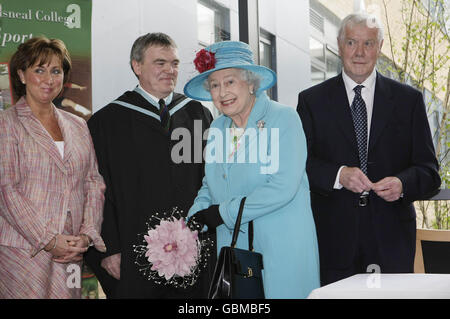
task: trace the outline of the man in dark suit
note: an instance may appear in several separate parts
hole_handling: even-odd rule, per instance
[[[402,273],[413,272],[415,249],[416,218],[413,202],[434,192],[440,185],[438,167],[422,94],[413,88],[387,78],[376,72],[375,67],[383,42],[383,30],[377,18],[363,14],[351,14],[343,20],[338,37],[339,52],[343,63],[343,73],[300,93],[297,110],[301,118],[307,139],[308,147],[307,173],[309,178],[311,193],[311,201],[318,235],[321,269],[321,284],[325,285],[359,273],[365,273],[368,267],[386,273]]]
[[[176,45],[170,37],[162,33],[150,33],[137,38],[133,45],[130,58],[131,67],[139,81],[139,85],[131,91],[127,91],[115,100],[94,114],[88,122],[96,152],[100,171],[106,182],[105,202],[101,235],[105,242],[107,251],[101,254],[91,250],[87,253],[86,260],[98,277],[108,297],[119,298],[206,298],[209,285],[208,273],[214,265],[214,260],[210,261],[200,277],[194,285],[185,289],[161,284],[148,280],[140,273],[133,246],[142,244],[142,235],[148,231],[147,226],[150,217],[158,213],[168,212],[175,207],[182,210],[185,218],[201,185],[204,172],[204,164],[202,160],[202,147],[206,144],[201,138],[213,119],[211,114],[202,104],[174,91],[177,80],[179,61]],[[176,129],[189,132],[186,141],[194,152],[189,153],[188,147],[184,148],[181,162],[175,149],[179,148]]]

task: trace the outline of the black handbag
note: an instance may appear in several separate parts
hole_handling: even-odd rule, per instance
[[[235,247],[239,233],[243,209],[246,198],[245,196],[241,201],[239,210],[234,229],[231,246],[229,247],[222,247],[216,265],[208,296],[209,299],[264,299],[264,291],[262,274],[263,264],[263,255],[253,251],[253,221],[250,221],[248,229],[249,243],[249,250],[240,249]]]

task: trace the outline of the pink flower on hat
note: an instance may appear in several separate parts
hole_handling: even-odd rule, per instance
[[[151,270],[157,271],[159,276],[164,277],[168,281],[174,276],[178,276],[182,277],[191,274],[193,268],[197,265],[198,257],[198,233],[189,229],[182,218],[178,219],[172,218],[167,220],[161,220],[160,224],[153,229],[148,231],[148,236],[144,236],[147,246],[147,251],[145,256],[152,265]]]
[[[209,70],[214,68],[216,63],[215,53],[202,49],[196,54],[196,58],[194,59],[194,63],[195,67],[199,73],[202,73]]]

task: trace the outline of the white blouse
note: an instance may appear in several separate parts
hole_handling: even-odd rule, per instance
[[[64,158],[64,141],[54,141],[60,153],[62,158]]]

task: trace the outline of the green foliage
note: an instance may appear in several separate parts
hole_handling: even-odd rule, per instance
[[[450,223],[450,200],[445,201],[434,201],[434,212],[435,220],[433,223],[432,227],[436,229],[449,229]],[[442,184],[446,186],[446,188],[450,188],[450,165],[448,162],[445,166],[441,167],[440,173]]]
[[[444,10],[445,6],[444,0],[430,0],[426,1],[414,0],[401,0],[402,4],[401,19],[406,35],[401,38],[394,38],[393,33],[399,31],[389,29],[388,0],[382,0],[386,13],[388,39],[391,43],[391,54],[390,58],[393,63],[379,72],[388,72],[399,81],[413,85],[423,92],[425,88],[431,92],[431,97],[427,104],[427,114],[432,114],[436,111],[440,112],[439,126],[432,136],[437,136],[436,154],[440,164],[440,173],[442,180],[442,185],[446,188],[450,188],[450,161],[448,156],[450,148],[450,113],[449,97],[450,81],[450,40],[446,28],[445,22],[448,21],[448,16]],[[450,218],[449,213],[449,201],[436,201],[432,202],[424,201],[415,202],[417,210],[422,214],[422,227],[426,228],[449,229]],[[434,221],[429,222],[428,217],[433,211]],[[436,110],[436,104],[442,105],[442,109]],[[438,96],[445,96],[444,100],[439,100]],[[438,74],[446,74],[448,75],[440,78]]]

